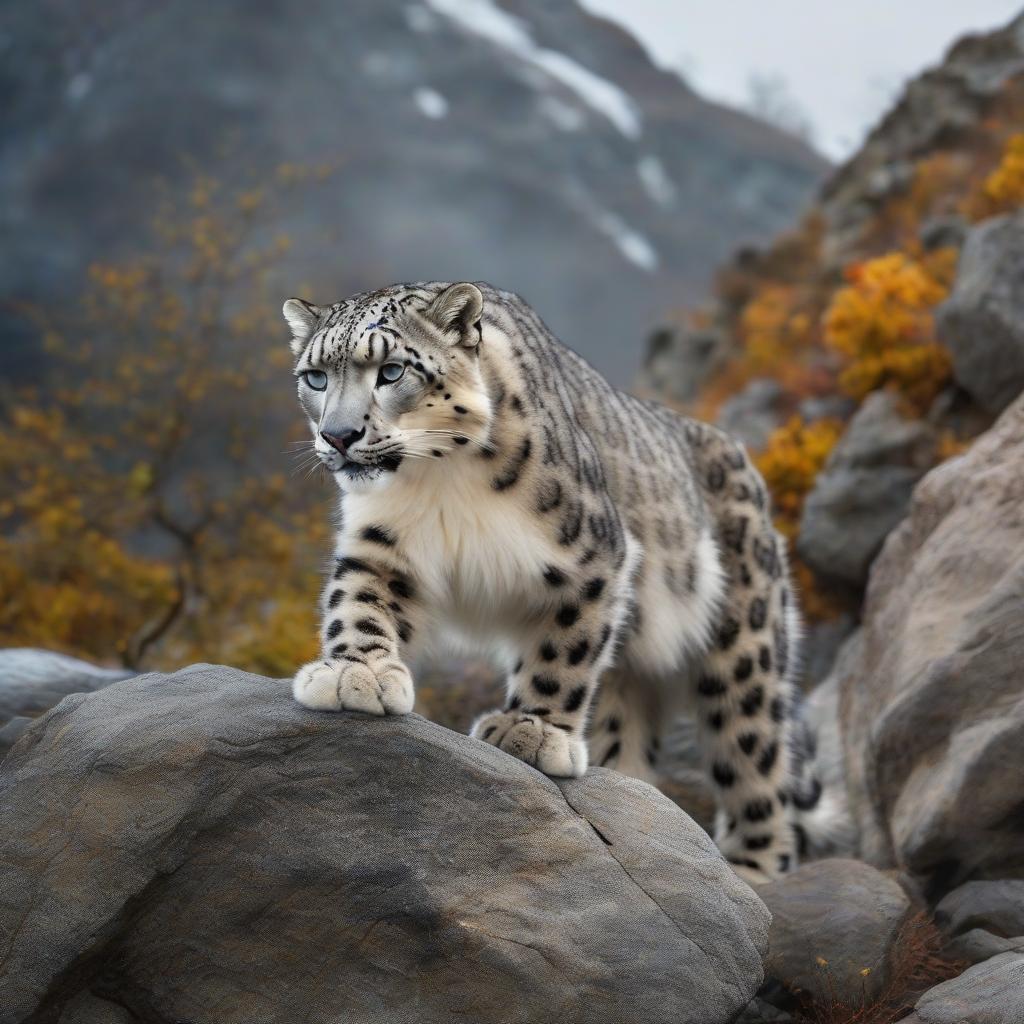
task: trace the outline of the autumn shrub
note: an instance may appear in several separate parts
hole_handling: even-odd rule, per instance
[[[766,481],[773,500],[776,527],[793,545],[798,537],[801,516],[805,500],[834,446],[842,434],[844,426],[840,420],[827,418],[807,423],[800,416],[795,416],[771,434],[764,449],[755,456],[756,465]],[[842,609],[838,599],[821,588],[810,571],[791,550],[791,568],[796,586],[800,593],[802,610],[808,621],[820,621],[834,617]]]
[[[933,310],[947,295],[954,257],[946,249],[919,259],[905,252],[893,252],[848,268],[846,286],[837,291],[824,317],[825,343],[842,357],[845,364],[839,375],[839,387],[858,401],[877,388],[892,387],[922,411],[949,380],[952,365],[947,351],[935,340]]]
[[[771,492],[780,530],[789,537],[795,537],[804,501],[836,442],[842,434],[843,424],[838,420],[827,418],[808,423],[796,416],[771,434],[764,450],[755,457],[756,464]]]
[[[1024,205],[1024,134],[1014,134],[1008,140],[999,163],[967,198],[964,204],[965,213],[973,220],[978,220],[1019,209]]]
[[[0,411],[0,477],[11,483],[0,501],[0,645],[41,645],[96,659],[164,668],[195,660],[223,661],[262,672],[285,675],[316,652],[316,592],[328,522],[322,492],[290,482],[287,441],[306,436],[289,394],[290,355],[281,338],[277,300],[266,285],[288,242],[267,231],[271,198],[265,190],[230,190],[201,177],[182,205],[161,209],[149,249],[125,263],[93,266],[82,298],[70,308],[32,309],[46,353],[46,383],[14,390]]]

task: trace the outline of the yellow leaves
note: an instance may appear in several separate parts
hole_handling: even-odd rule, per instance
[[[218,188],[216,180],[209,176],[199,175],[194,180],[189,196],[189,201],[194,208],[201,210],[208,209],[211,205]]]
[[[64,351],[64,340],[60,334],[53,330],[48,330],[43,333],[42,343],[44,350],[50,355],[58,355]]]
[[[150,490],[154,482],[154,474],[152,465],[147,462],[137,462],[129,473],[128,482],[131,493],[136,496],[141,496]]]
[[[1014,211],[1024,205],[1024,134],[1015,134],[1008,139],[1000,162],[995,168],[967,198],[963,209],[972,220],[979,220],[1002,213]]]
[[[825,343],[844,358],[845,365],[839,376],[840,389],[858,400],[884,385],[894,387],[920,409],[927,406],[949,379],[951,368],[948,353],[935,341],[932,310],[947,294],[952,261],[947,253],[931,255],[930,263],[901,252],[894,252],[849,268],[847,272],[848,285],[836,293],[824,317]]]
[[[797,415],[771,434],[764,451],[755,458],[756,465],[767,483],[775,505],[784,523],[783,532],[793,535],[806,496],[843,430],[842,422],[832,419],[822,419],[807,424]]]
[[[252,189],[242,192],[236,199],[236,204],[239,210],[244,213],[250,213],[254,212],[264,205],[266,201],[266,195],[261,189]]]
[[[809,336],[811,322],[807,314],[794,309],[795,298],[792,286],[765,286],[745,308],[740,321],[740,333],[752,375],[778,369],[782,361],[797,348],[805,344]]]
[[[797,416],[772,433],[763,452],[755,457],[755,463],[765,479],[776,511],[775,526],[790,542],[794,542],[798,535],[803,505],[829,455],[843,432],[844,425],[836,419],[824,419],[807,423]],[[835,601],[819,591],[812,573],[798,558],[792,557],[791,566],[797,585],[804,614],[813,622],[833,618],[840,610]]]

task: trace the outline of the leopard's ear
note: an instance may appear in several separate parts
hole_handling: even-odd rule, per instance
[[[480,339],[479,325],[483,310],[483,296],[479,288],[472,283],[464,282],[450,285],[431,302],[423,312],[424,317],[446,334],[457,335],[458,342],[470,346],[475,346]]]
[[[292,338],[290,344],[293,352],[296,356],[301,352],[316,329],[321,316],[324,312],[323,308],[298,298],[289,298],[283,305],[282,312],[285,319],[291,328]]]

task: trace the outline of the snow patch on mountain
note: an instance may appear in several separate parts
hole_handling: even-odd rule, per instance
[[[442,119],[448,114],[449,104],[446,98],[440,93],[430,87],[420,87],[413,92],[413,99],[420,111],[427,117],[433,119]]]
[[[642,130],[641,120],[635,105],[627,93],[614,83],[596,74],[563,53],[537,45],[523,22],[497,7],[491,0],[427,0],[428,5],[468,31],[482,37],[542,71],[575,93],[591,108],[608,119],[626,137],[634,139],[640,137]]]
[[[661,206],[671,206],[676,196],[676,189],[661,161],[654,155],[645,155],[638,161],[637,168],[638,175],[647,193],[654,202]]]
[[[546,95],[541,97],[538,104],[542,114],[563,131],[579,131],[584,125],[585,119],[582,113],[575,107],[553,96]]]
[[[620,216],[610,211],[605,210],[597,213],[592,220],[595,227],[612,240],[626,259],[642,269],[651,272],[657,270],[660,262],[656,251],[648,239],[642,234],[628,225]]]

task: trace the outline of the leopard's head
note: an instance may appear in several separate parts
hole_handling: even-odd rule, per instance
[[[315,453],[344,491],[360,491],[385,486],[403,466],[443,466],[446,456],[486,447],[492,413],[478,358],[485,301],[479,288],[470,282],[447,285],[397,286],[357,296],[329,306],[319,306],[295,297],[284,302],[283,313],[291,329],[299,400],[310,422]]]

